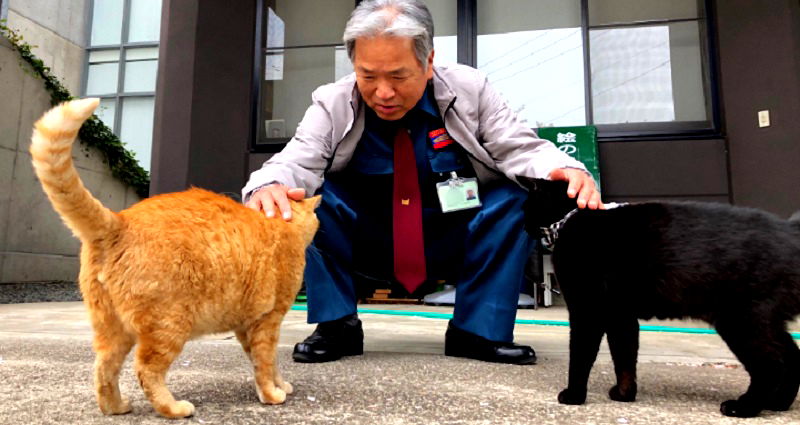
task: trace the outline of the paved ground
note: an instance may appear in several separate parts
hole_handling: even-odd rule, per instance
[[[295,393],[282,406],[263,406],[257,401],[249,364],[232,335],[217,335],[190,342],[169,373],[169,384],[176,396],[193,401],[198,411],[184,423],[221,424],[719,424],[800,424],[800,404],[787,413],[765,412],[761,418],[740,420],[723,417],[718,412],[718,403],[744,392],[749,378],[716,335],[656,332],[643,332],[641,341],[638,402],[625,404],[609,401],[604,394],[612,384],[613,370],[605,345],[591,377],[589,399],[585,406],[560,406],[554,397],[566,382],[568,327],[519,324],[515,331],[517,342],[535,346],[541,360],[534,366],[507,366],[442,356],[446,320],[398,315],[412,310],[444,315],[452,311],[445,307],[402,307],[363,305],[363,309],[380,310],[382,314],[362,313],[366,334],[365,355],[327,364],[305,365],[290,361],[291,346],[311,332],[303,311],[291,311],[283,326],[280,349],[283,374],[295,385]],[[170,423],[156,416],[134,379],[129,358],[121,378],[122,391],[133,400],[134,412],[124,416],[104,417],[97,409],[91,387],[92,352],[90,344],[91,332],[81,303],[0,304],[0,424],[93,424]],[[560,324],[567,320],[563,306],[520,311],[518,319]],[[642,323],[678,327],[702,327],[701,323],[678,322]]]

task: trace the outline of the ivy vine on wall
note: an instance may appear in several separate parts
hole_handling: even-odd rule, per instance
[[[148,197],[150,180],[149,173],[140,166],[133,153],[124,148],[124,144],[96,115],[92,115],[83,125],[79,132],[79,138],[85,145],[93,147],[101,151],[111,170],[113,176],[134,189],[141,198]],[[32,52],[32,46],[25,42],[22,35],[7,26],[5,21],[0,21],[0,34],[8,39],[24,61],[28,63],[33,70],[34,75],[44,80],[45,87],[50,94],[51,102],[54,106],[66,101],[75,99],[54,75],[50,72],[50,68],[44,65],[43,61],[35,56]]]

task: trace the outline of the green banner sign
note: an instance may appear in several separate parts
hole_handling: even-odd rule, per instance
[[[584,164],[595,180],[599,189],[600,185],[599,157],[596,139],[597,132],[595,126],[575,126],[573,127],[546,127],[538,129],[537,133],[539,137],[550,141],[556,145],[562,152],[566,153]]]

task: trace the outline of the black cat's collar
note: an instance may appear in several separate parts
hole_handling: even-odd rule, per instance
[[[575,208],[564,216],[562,219],[546,227],[541,227],[540,230],[542,234],[541,241],[542,245],[549,250],[553,250],[556,241],[558,237],[558,233],[563,226],[566,221],[579,211],[579,209]]]
[[[580,210],[576,208],[569,212],[560,220],[546,227],[539,227],[542,234],[541,243],[545,248],[552,251],[558,238],[558,233],[569,218],[570,218]],[[627,203],[617,203],[613,202],[604,204],[604,209],[607,210],[616,208],[627,205]]]

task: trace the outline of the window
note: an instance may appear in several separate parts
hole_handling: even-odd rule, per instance
[[[476,4],[477,27],[477,67],[487,73],[488,79],[506,98],[514,109],[533,127],[595,124],[601,137],[679,136],[694,132],[713,132],[715,127],[711,87],[710,59],[704,1],[692,0],[565,0],[557,2],[546,0],[511,0],[496,2],[474,0]]]
[[[456,0],[426,0],[425,2],[434,19],[434,65],[458,62],[457,39],[457,4]]]
[[[96,114],[108,126],[112,129],[135,155],[142,167],[149,171],[151,154],[154,104],[158,57],[158,48],[162,0],[93,0],[92,23],[84,95],[99,97],[101,102]]]
[[[493,85],[531,127],[596,125],[600,139],[675,138],[717,136],[719,126],[710,25],[710,0],[502,0],[425,0],[434,18],[435,64],[458,61],[482,70]],[[310,94],[319,85],[331,82],[351,72],[352,68],[341,41],[343,29],[356,0],[337,0],[328,2],[264,0],[266,37],[261,43],[264,48],[265,78],[261,83],[260,119],[256,146],[273,144],[272,150],[277,150],[289,139],[310,102]],[[303,22],[324,21],[330,25],[310,27]]]
[[[668,2],[657,0],[590,0],[588,4],[588,28],[590,52],[592,118],[594,123],[608,135],[665,134],[686,132],[713,128],[713,114],[710,96],[710,71],[704,3],[696,0],[675,0]]]
[[[263,2],[262,39],[263,53],[260,64],[264,67],[258,71],[261,89],[259,129],[256,139],[256,145],[267,145],[285,142],[291,136],[310,103],[311,92],[319,86],[334,81],[352,70],[341,40],[345,24],[354,6],[353,0],[332,0],[322,3],[312,0],[275,0]],[[309,22],[326,22],[326,25],[308,25]]]
[[[259,77],[260,95],[258,127],[254,151],[269,151],[278,150],[292,137],[297,126],[311,102],[311,93],[321,85],[333,82],[351,73],[353,69],[342,40],[345,25],[355,5],[355,0],[330,0],[323,3],[315,0],[276,0],[263,2],[261,45],[263,49],[263,57],[257,63],[261,68],[255,72]],[[435,20],[434,60],[437,64],[457,61],[456,24],[456,0],[426,0]],[[308,25],[309,22],[326,22],[328,25]]]
[[[7,19],[8,7],[8,0],[0,0],[0,20],[4,20]]]
[[[580,0],[511,0],[502,2],[477,2],[477,68],[486,73],[488,79],[497,90],[501,92],[514,110],[533,127],[581,125],[586,125],[583,41],[582,33]]]

